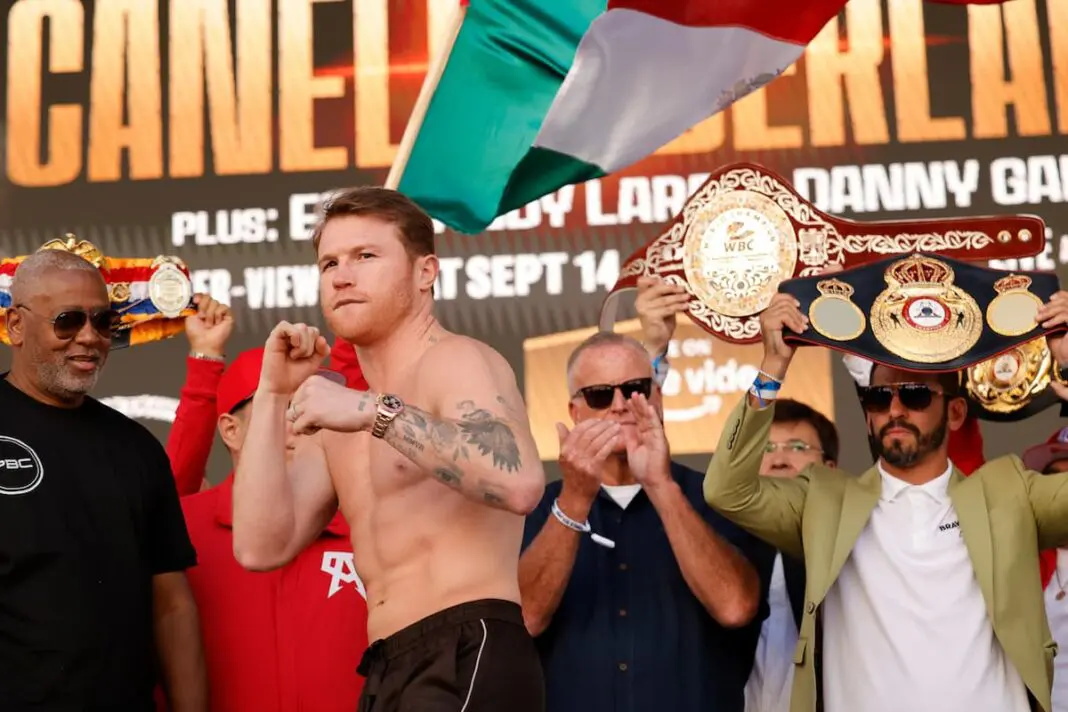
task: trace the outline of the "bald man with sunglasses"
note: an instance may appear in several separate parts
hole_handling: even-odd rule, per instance
[[[153,712],[156,677],[161,677],[170,712],[208,712],[207,688],[197,609],[184,572],[196,563],[163,445],[146,428],[89,396],[112,349],[112,313],[106,283],[97,268],[73,253],[47,249],[29,256],[14,272],[5,324],[13,351],[11,369],[0,381],[0,710],[11,712],[92,710],[96,712]]]
[[[1038,550],[1068,544],[1068,474],[1041,475],[1027,469],[1016,455],[994,459],[965,478],[948,458],[948,433],[960,429],[968,413],[957,375],[913,373],[877,365],[858,392],[876,465],[858,477],[824,465],[812,465],[793,479],[759,477],[759,469],[774,413],[776,396],[795,352],[783,339],[784,328],[802,334],[809,326],[794,297],[778,293],[761,316],[764,355],[759,376],[727,422],[704,482],[705,499],[713,508],[786,553],[804,559],[807,578],[803,614],[796,654],[791,712],[899,712],[1051,712],[1052,661],[1056,651],[1044,614]],[[1068,324],[1068,293],[1058,292],[1037,314],[1044,327]],[[1068,345],[1061,334],[1047,338],[1053,355],[1060,364],[1068,363]]]
[[[643,712],[660,709],[676,712],[743,712],[744,688],[755,650],[760,621],[766,613],[758,568],[770,572],[774,551],[708,508],[701,498],[701,474],[672,461],[662,422],[661,396],[645,348],[632,338],[604,331],[583,342],[571,355],[567,368],[571,429],[559,423],[561,480],[549,484],[539,507],[527,518],[519,574],[524,620],[539,649],[547,683],[547,712]]]

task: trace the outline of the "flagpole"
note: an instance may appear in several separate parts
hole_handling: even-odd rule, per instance
[[[443,73],[463,21],[467,2],[459,2],[452,16],[446,40],[430,66],[407,124],[395,158],[383,187],[396,189],[409,159],[415,142],[426,115],[429,104]]]

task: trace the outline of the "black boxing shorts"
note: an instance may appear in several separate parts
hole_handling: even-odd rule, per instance
[[[520,605],[502,600],[479,600],[445,609],[371,644],[361,660],[358,670],[366,679],[357,712],[545,712],[545,690],[541,663],[533,640],[524,626]]]

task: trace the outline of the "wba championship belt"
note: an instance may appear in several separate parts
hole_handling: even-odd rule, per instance
[[[196,313],[192,300],[193,292],[188,268],[179,258],[168,256],[159,256],[155,258],[108,258],[92,243],[67,234],[63,240],[55,239],[44,244],[38,251],[51,249],[67,251],[78,255],[99,269],[107,285],[111,308],[116,312],[116,320],[112,329],[112,350],[166,339],[184,330],[184,318]],[[10,287],[17,267],[28,256],[0,259],[0,317],[11,307]],[[0,319],[0,342],[10,344],[6,328],[6,320]]]
[[[740,163],[727,166],[712,174],[690,198],[665,232],[629,257],[622,266],[620,276],[602,306],[600,329],[611,330],[615,322],[620,293],[635,289],[640,276],[654,276],[686,287],[691,295],[688,314],[695,323],[713,335],[733,343],[750,343],[760,340],[759,316],[783,280],[820,273],[827,264],[837,264],[846,269],[885,258],[889,255],[917,252],[935,253],[963,260],[983,261],[1034,256],[1045,248],[1045,222],[1030,216],[983,217],[861,223],[831,216],[816,209],[775,173],[755,164]]]
[[[1049,387],[1051,380],[1068,385],[1065,371],[1054,361],[1044,338],[1039,338],[1016,346],[992,359],[968,368],[964,376],[963,382],[967,396],[976,406],[973,410],[978,417],[985,420],[1007,422],[1022,420],[1055,405],[1061,405],[1062,417],[1068,416],[1068,408]]]
[[[786,280],[778,290],[796,297],[809,320],[809,327],[802,335],[787,330],[783,335],[786,342],[821,345],[855,354],[879,364],[904,370],[943,372],[958,371],[993,360],[1043,336],[1066,330],[1064,324],[1045,330],[1035,322],[1035,313],[1060,288],[1057,275],[1047,272],[1008,272],[936,255],[920,253],[891,258],[834,274]]]

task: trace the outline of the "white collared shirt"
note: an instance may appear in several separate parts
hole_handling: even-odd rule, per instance
[[[825,712],[1029,712],[1026,688],[995,637],[948,491],[953,465],[940,477],[924,485],[910,485],[884,472],[880,462],[881,496],[824,603],[823,672]]]
[[[794,670],[793,658],[798,639],[798,632],[786,584],[782,556],[780,552],[776,556],[768,594],[769,614],[762,625],[752,670],[745,689],[745,712],[789,712]]]
[[[1068,712],[1068,596],[1063,595],[1059,601],[1056,596],[1068,590],[1068,549],[1061,548],[1057,550],[1057,567],[1054,575],[1048,583],[1045,590],[1045,604],[1048,620],[1054,640],[1058,644],[1059,650],[1054,660],[1053,705],[1053,712]]]

